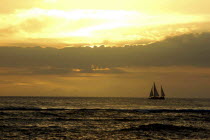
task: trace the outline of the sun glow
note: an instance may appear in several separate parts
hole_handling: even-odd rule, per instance
[[[5,15],[0,15],[0,23],[2,27],[0,29],[0,36],[4,37],[2,42],[13,40],[18,40],[45,39],[56,39],[63,43],[88,43],[93,42],[97,43],[102,42],[105,40],[109,40],[110,42],[130,40],[136,40],[145,39],[158,40],[167,35],[179,33],[185,33],[196,29],[198,27],[166,27],[169,25],[175,25],[195,22],[198,21],[205,21],[205,17],[194,15],[183,15],[176,13],[166,13],[162,14],[156,13],[149,13],[135,9],[123,8],[107,8],[107,5],[101,5],[101,2],[93,0],[92,4],[98,4],[104,8],[95,7],[88,2],[82,1],[83,4],[87,4],[86,8],[80,7],[72,7],[75,3],[70,0],[44,0],[38,5],[27,9],[21,8],[16,10],[12,13]],[[64,8],[66,4],[71,6],[68,8]],[[112,6],[115,4],[111,2],[108,6]],[[141,3],[136,1],[133,3]]]
[[[77,10],[62,10],[52,9],[48,9],[32,8],[34,9],[26,10],[19,10],[17,13],[18,16],[21,16],[26,18],[31,17],[48,16],[52,17],[56,17],[68,19],[74,20],[87,19],[93,19],[110,20],[130,20],[134,18],[140,14],[140,13],[133,11],[115,10],[90,10],[92,9],[84,10],[79,9]]]
[[[55,3],[59,0],[44,0],[45,3]]]
[[[45,9],[36,8],[26,11],[19,11],[17,14],[18,19],[25,20],[32,19],[42,23],[45,27],[43,33],[42,31],[37,34],[38,33],[30,33],[30,37],[35,37],[44,35],[44,37],[62,38],[65,37],[94,37],[95,35],[100,36],[102,35],[101,32],[107,31],[124,27],[128,27],[133,25],[132,22],[138,15],[138,13],[136,12],[131,11],[115,10],[74,10],[66,11],[53,9],[47,10]],[[25,35],[28,36],[27,32]],[[56,27],[52,29],[52,27]]]

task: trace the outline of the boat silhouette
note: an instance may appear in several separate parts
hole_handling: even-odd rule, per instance
[[[165,98],[165,94],[163,89],[161,85],[161,97],[159,94],[156,87],[155,82],[153,86],[151,89],[149,99],[159,99],[164,100]]]

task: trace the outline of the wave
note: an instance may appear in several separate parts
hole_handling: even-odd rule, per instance
[[[162,113],[166,112],[171,113],[196,113],[209,112],[210,114],[210,110],[204,109],[149,109],[147,110],[137,110],[135,111],[144,112],[158,113]]]
[[[117,130],[120,131],[158,131],[156,132],[168,131],[166,132],[172,131],[173,133],[175,132],[180,134],[179,132],[189,131],[196,132],[203,131],[201,132],[206,131],[207,131],[207,129],[194,127],[190,126],[191,127],[187,126],[180,126],[169,124],[164,124],[154,123],[156,124],[141,125],[137,127],[133,127],[124,129]]]
[[[70,109],[58,108],[46,108],[32,107],[2,107],[4,108],[0,108],[0,110],[11,110],[15,111],[16,110],[20,110],[25,111],[23,110],[28,111],[34,111],[49,110],[56,110],[54,111],[59,110],[68,110]]]
[[[166,113],[164,112],[173,113],[202,113],[207,112],[205,113],[210,113],[210,110],[206,109],[97,109],[99,108],[95,109],[77,109],[61,108],[48,108],[32,107],[1,107],[0,110],[12,110],[16,111],[14,110],[36,111],[46,110],[47,111],[59,111],[66,110],[83,111],[111,111],[128,112],[134,112],[151,113]]]

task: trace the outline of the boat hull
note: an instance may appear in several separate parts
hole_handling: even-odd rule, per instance
[[[165,98],[163,97],[151,97],[148,99],[159,100],[165,100]]]

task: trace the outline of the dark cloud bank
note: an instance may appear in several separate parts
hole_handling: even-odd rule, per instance
[[[0,47],[0,67],[13,67],[17,68],[22,67],[30,68],[35,73],[45,74],[50,73],[57,73],[57,74],[70,72],[66,69],[83,69],[83,72],[92,72],[93,66],[98,69],[119,67],[132,66],[191,66],[206,67],[210,67],[210,33],[203,33],[201,34],[188,34],[174,37],[170,37],[162,41],[147,45],[144,46],[140,45],[132,45],[124,47],[118,47],[114,48],[108,47],[101,47],[95,48],[83,47],[75,48],[77,47],[59,49],[53,48],[46,48],[34,47],[30,48],[12,47]],[[114,73],[117,71],[113,69]]]

